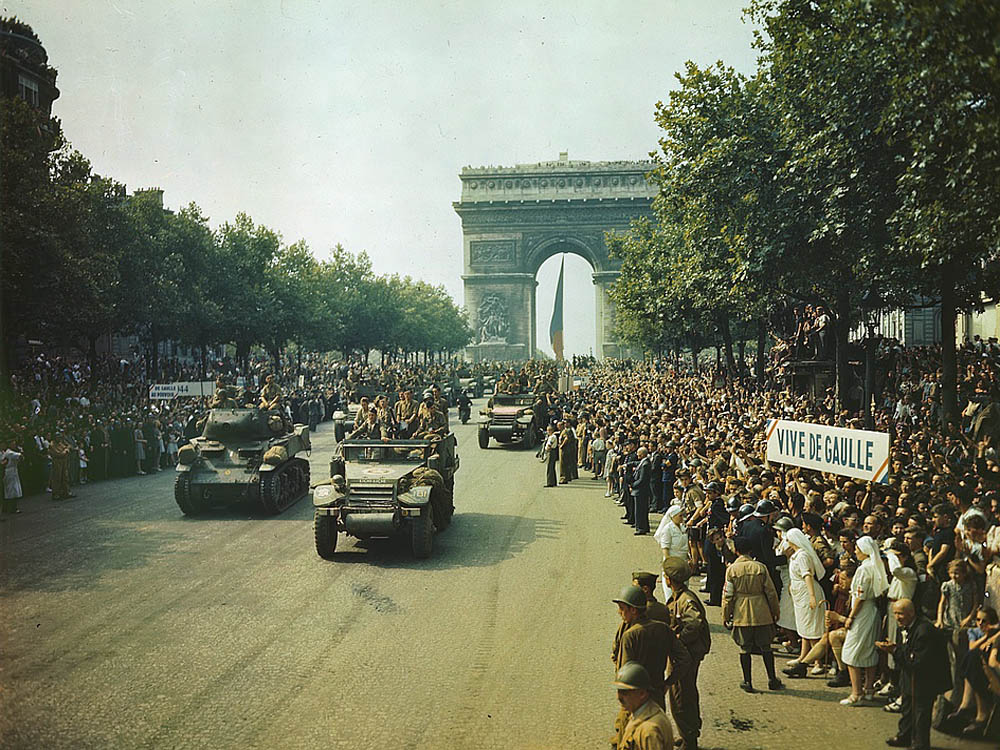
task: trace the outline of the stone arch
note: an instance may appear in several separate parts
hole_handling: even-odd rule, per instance
[[[570,253],[581,257],[588,262],[595,273],[606,271],[608,258],[606,250],[603,245],[603,237],[599,238],[600,245],[599,249],[594,249],[594,237],[584,237],[573,234],[564,234],[554,233],[550,236],[544,237],[536,242],[533,247],[525,247],[525,266],[529,272],[536,274],[543,263],[552,256],[563,253]]]
[[[551,256],[565,251],[583,257],[594,270],[597,352],[601,356],[617,355],[621,349],[614,334],[613,309],[607,290],[618,274],[619,264],[610,258],[604,240],[605,231],[627,229],[632,218],[650,214],[655,189],[645,181],[651,162],[603,162],[569,161],[563,153],[558,161],[509,167],[465,168],[461,171],[462,199],[452,205],[462,220],[465,304],[476,339],[468,349],[473,359],[527,359],[535,352],[536,271]]]

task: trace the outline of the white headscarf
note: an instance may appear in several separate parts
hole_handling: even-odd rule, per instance
[[[675,520],[679,514],[683,513],[683,507],[679,505],[673,505],[668,508],[665,515],[673,521],[677,526],[681,527],[683,525]]]
[[[860,565],[858,572],[865,570],[872,580],[872,598],[880,596],[887,591],[889,585],[884,566],[880,558],[879,548],[877,542],[869,536],[864,536],[857,540],[857,548],[868,557]]]
[[[800,529],[794,527],[783,533],[783,537],[786,542],[792,545],[805,554],[810,568],[816,581],[821,580],[824,576],[826,571],[808,536]]]

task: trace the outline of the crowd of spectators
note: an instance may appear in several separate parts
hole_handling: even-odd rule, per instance
[[[935,714],[935,727],[969,736],[981,736],[1000,692],[1000,629],[996,626],[1000,589],[1000,351],[995,342],[975,339],[958,351],[961,422],[947,425],[942,416],[941,349],[889,347],[875,412],[876,429],[891,434],[890,473],[884,485],[765,461],[765,424],[774,417],[848,428],[862,428],[861,415],[840,409],[831,391],[816,399],[783,389],[779,383],[720,382],[712,373],[683,371],[660,361],[588,368],[585,385],[576,392],[554,395],[548,413],[553,427],[545,448],[558,451],[565,481],[573,481],[586,468],[624,510],[622,522],[632,534],[654,533],[663,556],[683,558],[704,577],[703,592],[709,605],[722,605],[726,569],[737,559],[736,540],[752,535],[755,557],[766,565],[781,596],[775,647],[794,657],[784,668],[791,679],[824,678],[832,686],[851,690],[840,703],[854,707],[880,705],[888,711],[907,712],[898,659],[889,651],[899,629],[893,612],[912,601],[916,617],[928,619],[939,636],[933,647],[947,657],[948,673]],[[649,525],[647,512],[664,512],[658,527]],[[802,608],[821,610],[823,616],[804,617]],[[803,570],[816,586],[802,589]],[[921,747],[918,737],[893,738]],[[567,441],[560,436],[559,424],[572,433]],[[929,707],[920,722],[930,723]]]
[[[265,356],[252,356],[243,362],[228,357],[201,362],[161,356],[155,369],[142,357],[101,356],[93,363],[37,353],[12,372],[10,396],[0,401],[0,465],[4,469],[3,494],[8,512],[16,511],[16,498],[47,492],[56,500],[72,497],[71,487],[93,481],[158,472],[175,466],[179,448],[200,432],[198,424],[208,406],[209,397],[183,397],[161,400],[148,397],[151,383],[218,382],[241,387],[245,398],[252,403],[267,374],[274,374],[285,395],[283,403],[290,421],[307,424],[314,430],[337,410],[360,400],[362,395],[394,394],[404,387],[423,389],[435,383],[452,383],[464,369],[453,362],[418,364],[398,360],[382,366],[315,353],[284,357],[278,364]],[[503,372],[507,366],[501,362],[471,367],[478,374]]]

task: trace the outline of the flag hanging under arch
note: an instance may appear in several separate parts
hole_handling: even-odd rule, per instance
[[[564,357],[563,332],[563,287],[564,265],[564,255],[561,259],[560,271],[556,290],[553,313],[550,324],[550,342],[556,357],[556,361],[562,361]]]

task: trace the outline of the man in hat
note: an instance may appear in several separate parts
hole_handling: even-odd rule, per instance
[[[639,587],[643,591],[646,596],[646,614],[650,619],[662,622],[669,625],[670,621],[670,616],[666,606],[658,601],[655,597],[655,589],[657,576],[653,573],[642,571],[635,571],[632,576],[633,580],[633,585]]]
[[[418,426],[416,432],[422,439],[430,439],[444,437],[448,432],[447,418],[441,413],[431,392],[427,391],[424,395],[423,402],[419,408],[418,417]]]
[[[777,510],[771,500],[763,499],[757,503],[752,516],[744,522],[739,535],[749,540],[750,544],[750,555],[767,568],[777,591],[780,595],[782,585],[777,565],[778,561],[774,552],[775,542],[775,533],[770,520],[775,514]]]
[[[614,684],[618,691],[618,701],[627,718],[626,722],[620,727],[613,743],[619,750],[671,750],[674,745],[672,728],[662,708],[653,698],[649,673],[641,664],[634,662],[627,662],[617,672]]]
[[[697,685],[698,672],[702,661],[709,651],[711,643],[710,630],[704,605],[695,593],[686,588],[691,572],[686,560],[669,556],[662,563],[665,587],[669,587],[671,593],[668,610],[670,618],[670,626],[678,641],[685,645],[691,657],[692,665],[669,689],[670,709],[680,735],[682,750],[696,750],[701,727],[700,700]]]
[[[635,535],[644,535],[649,533],[649,506],[652,498],[651,489],[651,462],[646,447],[640,447],[637,452],[638,463],[632,473],[630,481],[630,488],[632,503],[633,516],[635,524]]]
[[[282,392],[280,387],[275,381],[274,374],[268,374],[265,378],[265,384],[260,393],[260,408],[268,411],[280,408],[280,404],[282,396]]]
[[[729,515],[722,497],[723,486],[717,481],[711,481],[705,488],[707,500],[707,515],[703,521],[706,528],[706,537],[703,543],[703,554],[706,565],[706,573],[705,584],[701,592],[710,594],[710,603],[714,606],[718,606],[721,601],[722,586],[725,567],[720,548],[711,540],[712,530],[724,530],[729,521]]]

